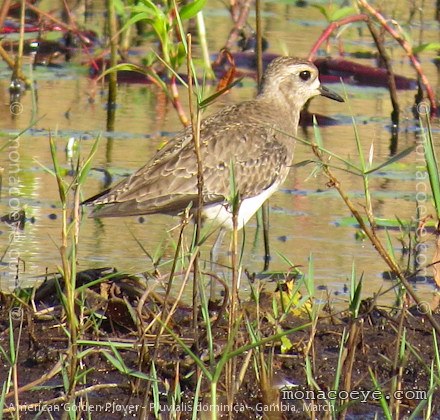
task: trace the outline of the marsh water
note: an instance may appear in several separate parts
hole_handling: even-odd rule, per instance
[[[119,85],[114,133],[106,133],[106,84],[94,84],[88,77],[87,55],[79,54],[71,63],[55,68],[24,66],[35,81],[35,93],[27,91],[22,99],[22,108],[13,116],[10,111],[8,89],[11,74],[4,63],[0,63],[0,127],[3,144],[25,129],[18,139],[1,151],[0,166],[4,168],[0,208],[2,216],[11,210],[9,170],[19,168],[19,195],[14,193],[25,208],[27,220],[23,231],[9,244],[11,230],[4,223],[0,228],[0,252],[4,254],[1,269],[1,289],[7,290],[19,285],[24,287],[42,279],[45,273],[55,273],[60,262],[61,209],[56,180],[44,168],[52,168],[48,133],[55,139],[59,161],[65,170],[67,180],[72,180],[68,173],[72,169],[66,149],[70,139],[75,138],[80,144],[82,156],[86,156],[97,137],[101,138],[89,177],[84,187],[84,199],[104,189],[106,169],[115,183],[148,161],[161,144],[182,128],[177,115],[160,90],[152,85]],[[363,292],[368,297],[392,284],[381,277],[387,267],[367,240],[358,239],[356,225],[343,223],[350,213],[334,189],[328,187],[326,178],[312,165],[301,165],[292,169],[286,183],[270,200],[270,224],[271,270],[287,271],[287,259],[307,272],[309,257],[313,256],[315,285],[325,290],[321,292],[323,299],[329,294],[334,299],[347,299],[347,287],[354,263],[358,277],[363,276]],[[152,270],[152,264],[142,247],[154,256],[169,237],[176,237],[179,219],[160,215],[142,217],[93,220],[86,217],[82,219],[77,260],[79,270],[107,266],[131,273]],[[356,163],[359,159],[351,118],[355,119],[364,152],[368,158],[371,151],[375,165],[389,158],[391,104],[387,89],[347,85],[348,102],[343,105],[320,97],[313,100],[310,111],[334,118],[337,124],[320,128],[326,148]],[[301,7],[285,2],[264,2],[264,32],[272,53],[306,56],[327,24],[319,10],[310,6]],[[416,195],[420,186],[415,176],[421,161],[412,153],[400,161],[371,175],[370,182],[375,217],[408,220],[416,216]],[[205,11],[209,48],[213,54],[224,45],[231,27],[229,15],[221,1],[209,1]],[[262,270],[264,253],[262,233],[253,217],[245,230],[243,267],[254,273]],[[415,90],[398,91],[402,113],[398,147],[398,152],[414,145],[418,130],[411,110],[414,100]],[[256,89],[254,80],[246,77],[241,84],[222,97],[206,111],[206,115],[224,106],[253,97]],[[423,29],[423,42],[438,41],[438,26],[432,5],[425,10],[423,26],[416,18],[409,28],[416,40]],[[347,51],[372,51],[374,47],[366,29],[359,28],[341,36]],[[362,178],[343,171],[337,171],[342,186],[361,210],[364,203]],[[410,77],[416,76],[402,49],[389,48],[395,72]],[[438,78],[433,53],[427,52],[419,56],[429,81],[436,89]],[[295,163],[312,159],[311,148],[297,143]],[[415,285],[421,296],[429,300],[435,286],[428,281]],[[435,238],[428,234],[422,239],[427,243],[426,262],[431,263]],[[96,1],[94,28],[104,29],[103,12]],[[399,231],[390,231],[396,256],[400,257]],[[313,129],[300,129],[300,136],[310,141],[314,138]],[[169,242],[164,251],[164,260],[172,258],[174,251]],[[348,58],[363,64],[375,65],[375,59]],[[179,93],[187,110],[187,91],[182,87]],[[222,250],[223,263],[228,264],[226,240]],[[331,55],[338,56],[338,42],[332,42]],[[207,242],[202,258],[208,258],[211,242]],[[17,277],[14,261],[17,255],[21,258]],[[434,137],[439,133],[438,121],[433,121]],[[331,88],[343,94],[342,85],[332,84]],[[382,301],[391,303],[395,294],[391,292]],[[135,52],[139,54],[153,47],[147,45]],[[424,204],[432,212],[429,196]],[[398,17],[404,19],[407,10],[402,10]],[[47,2],[43,5],[49,10],[52,3]],[[385,240],[386,236],[383,230],[379,235]]]

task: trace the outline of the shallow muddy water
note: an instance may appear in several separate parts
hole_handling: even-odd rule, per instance
[[[0,167],[4,168],[0,215],[10,212],[8,174],[18,163],[20,183],[19,203],[26,207],[27,222],[24,229],[8,247],[9,229],[4,223],[0,228],[1,252],[5,253],[2,266],[1,289],[9,289],[17,284],[27,287],[47,272],[55,272],[60,262],[59,251],[61,224],[61,210],[55,179],[42,167],[52,167],[48,138],[51,131],[56,142],[59,160],[66,172],[71,168],[65,151],[69,138],[79,139],[84,157],[100,132],[102,138],[84,192],[84,199],[104,189],[104,168],[115,182],[142,166],[165,140],[181,129],[181,125],[171,105],[164,107],[164,95],[151,85],[119,85],[115,133],[106,133],[106,86],[94,86],[88,78],[87,69],[78,65],[86,59],[82,56],[60,69],[37,68],[33,73],[37,88],[33,99],[30,91],[25,94],[20,112],[13,117],[10,112],[8,95],[9,73],[3,62],[0,69],[0,129],[3,135],[2,144],[27,127],[33,119],[38,121],[0,154]],[[314,165],[293,167],[285,184],[270,200],[270,222],[271,270],[287,270],[288,266],[282,256],[307,271],[309,256],[313,255],[316,286],[326,286],[334,299],[347,299],[346,286],[354,263],[359,277],[363,272],[365,296],[392,285],[382,280],[382,272],[388,268],[367,241],[356,240],[356,227],[341,225],[341,220],[351,215],[335,191],[328,188],[325,176],[313,174]],[[136,272],[152,269],[152,265],[137,241],[153,255],[167,237],[177,235],[177,230],[167,233],[179,223],[179,219],[158,215],[144,217],[94,220],[84,217],[81,227],[78,263],[78,270],[112,265],[121,271]],[[390,121],[391,106],[386,89],[346,86],[349,102],[342,104],[319,98],[314,99],[310,111],[335,118],[339,124],[321,129],[326,148],[358,164],[359,160],[351,120],[354,115],[366,157],[373,144],[374,163],[384,162],[389,157]],[[267,2],[264,11],[264,30],[270,45],[270,52],[305,56],[326,25],[317,9]],[[415,175],[419,163],[416,153],[412,153],[401,161],[372,175],[370,180],[374,213],[378,217],[408,220],[416,214],[415,198],[419,187]],[[225,43],[230,26],[230,19],[221,2],[210,2],[205,14],[211,51],[216,52]],[[260,271],[263,266],[263,235],[253,217],[245,230],[243,266],[251,271]],[[416,138],[416,125],[411,112],[415,91],[398,91],[402,113],[398,152],[413,145]],[[255,82],[248,78],[208,109],[209,114],[222,106],[250,98],[255,94]],[[359,206],[363,205],[362,179],[341,170],[338,174],[343,187]],[[402,50],[395,48],[391,52],[395,72],[410,77],[415,76]],[[439,24],[433,20],[433,11],[428,9],[425,14],[424,42],[437,41]],[[362,50],[373,50],[365,27],[361,39],[348,36],[344,47],[350,51],[362,46]],[[420,57],[430,83],[436,86],[438,77],[431,52]],[[312,158],[311,149],[298,143],[295,158],[296,163]],[[21,262],[17,281],[7,265],[14,255],[19,255]],[[416,285],[421,295],[428,300],[434,288],[430,282]],[[426,234],[428,264],[432,260],[434,237]],[[392,231],[396,256],[400,255],[399,233]],[[313,140],[313,129],[300,130],[300,138]],[[225,241],[221,261],[227,264],[227,241]],[[169,244],[165,250],[165,256],[172,259],[173,249]],[[438,138],[439,128],[438,121],[433,122],[434,135]],[[391,291],[382,301],[392,303],[394,295]],[[207,242],[203,257],[208,258],[211,242]],[[182,87],[180,93],[185,108],[187,95]],[[374,65],[374,60],[356,60],[363,64]],[[333,84],[331,88],[341,93],[344,87]],[[331,51],[335,57],[338,51],[335,45]],[[420,29],[414,24],[414,37]],[[208,29],[214,27],[216,32],[210,34]],[[429,200],[424,204],[432,211]]]

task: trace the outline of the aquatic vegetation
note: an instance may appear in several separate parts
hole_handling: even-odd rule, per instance
[[[342,244],[356,249],[350,269],[333,280],[316,256],[318,249],[309,251],[303,260],[294,253],[304,246],[300,238],[294,238],[287,224],[276,232],[280,242],[292,248],[295,259],[277,253],[284,270],[253,273],[246,269],[242,257],[250,252],[244,238],[234,230],[225,263],[210,266],[203,253],[212,241],[212,232],[198,223],[193,231],[187,214],[173,232],[163,232],[163,243],[147,244],[132,231],[133,243],[121,241],[118,230],[112,238],[117,249],[140,245],[149,268],[145,273],[124,273],[113,267],[79,269],[84,246],[84,219],[79,205],[84,186],[102,174],[107,178],[126,172],[109,159],[89,176],[100,149],[98,141],[92,145],[72,139],[65,152],[53,135],[47,149],[54,163],[44,166],[58,192],[58,209],[50,209],[50,224],[58,226],[58,236],[50,237],[60,255],[58,272],[35,273],[42,286],[0,294],[0,355],[4,380],[0,401],[0,413],[16,417],[58,410],[71,417],[126,415],[181,418],[240,416],[244,418],[314,415],[335,418],[357,413],[395,418],[407,415],[428,418],[438,414],[439,357],[438,342],[438,295],[430,301],[419,299],[417,278],[424,276],[439,283],[438,268],[439,253],[438,226],[440,193],[433,127],[425,117],[420,122],[416,151],[408,139],[404,149],[378,161],[376,143],[366,144],[353,123],[354,154],[336,153],[331,143],[324,143],[315,120],[313,135],[305,130],[297,141],[312,152],[306,163],[320,180],[319,190],[309,190],[288,186],[293,198],[312,197],[328,211],[330,198],[339,195],[345,214],[352,213],[352,217],[336,219],[348,234],[333,245],[345,261]],[[235,51],[216,75],[227,74],[214,94],[206,95],[200,63],[190,47],[195,36],[187,38],[183,26],[198,18],[204,1],[187,3],[114,1],[119,38],[116,46],[129,53],[131,37],[152,42],[155,51],[143,56],[144,62],[130,63],[130,57],[106,72],[133,70],[142,72],[173,99],[173,90],[180,82],[189,87],[188,96],[191,107],[188,118],[196,128],[202,111],[237,83],[237,77],[247,74],[255,77],[256,59]],[[376,179],[403,179],[414,172],[407,161],[416,154],[416,175],[426,182],[425,196],[413,192],[377,190],[372,186]],[[361,257],[367,247],[376,249],[388,276],[382,290],[371,296],[364,291],[371,278]],[[399,205],[378,209],[376,204],[404,196],[415,202],[413,221],[400,218]],[[354,9],[326,10],[330,24],[349,18]],[[1,223],[33,224],[24,208],[17,222],[12,214],[1,215]],[[369,69],[354,67],[346,78],[352,80],[369,82]],[[436,233],[433,261],[426,261],[426,234]],[[346,71],[350,62],[326,60],[330,79],[334,71]],[[322,276],[341,283],[337,295],[321,285]],[[91,62],[106,65],[107,49],[93,52]],[[231,206],[240,201],[231,172]],[[413,79],[395,77],[397,87],[412,87]],[[347,173],[363,186],[358,191],[347,185]],[[245,13],[237,9],[233,27],[237,29]],[[26,262],[18,260],[13,272],[19,277]],[[138,221],[149,234],[154,221],[143,220]],[[81,48],[87,49],[86,32],[80,31]],[[305,221],[302,227],[304,236],[315,234]],[[356,225],[361,240],[349,242]],[[221,292],[209,296],[211,281]],[[385,294],[392,296],[386,305],[380,299]],[[298,207],[299,219],[309,210]],[[384,70],[375,82],[384,84]],[[1,261],[4,265],[7,248],[4,244]],[[98,265],[100,248],[94,243]],[[234,2],[244,8],[251,2]],[[72,22],[65,27],[73,31],[76,25]],[[115,134],[107,143],[109,153]],[[422,108],[420,113],[429,114],[429,108]],[[63,410],[70,405],[76,412]]]

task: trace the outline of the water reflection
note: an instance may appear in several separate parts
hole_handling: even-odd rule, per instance
[[[11,118],[7,91],[9,80],[0,80],[0,129],[6,132],[4,140],[28,126],[33,112],[41,119],[31,131],[21,136],[19,143],[20,167],[20,196],[26,204],[27,223],[14,245],[23,262],[10,270],[13,283],[18,269],[20,280],[29,284],[45,272],[55,272],[59,264],[60,212],[55,179],[42,167],[52,167],[47,134],[49,130],[60,132],[55,137],[59,159],[66,171],[67,180],[71,164],[65,152],[69,137],[75,137],[81,145],[82,154],[86,156],[99,132],[106,130],[106,94],[76,69],[36,69],[34,76],[39,85],[36,106],[29,91],[22,97],[23,113]],[[382,285],[381,273],[386,267],[368,243],[355,238],[356,229],[352,226],[338,226],[337,222],[350,215],[335,192],[326,188],[327,179],[310,164],[293,168],[284,186],[270,201],[270,239],[272,254],[271,269],[287,270],[285,258],[302,267],[307,266],[310,254],[314,255],[316,284],[343,291],[354,260],[359,273],[364,272],[364,292],[369,293],[379,290]],[[104,134],[85,187],[84,198],[96,194],[139,168],[151,157],[164,140],[180,129],[179,119],[161,91],[154,86],[121,86],[119,91],[114,134]],[[153,266],[139,243],[152,255],[165,245],[164,260],[174,255],[170,240],[180,219],[159,215],[136,218],[95,220],[83,218],[78,260],[79,269],[108,266],[131,272],[148,270]],[[358,124],[359,133],[366,157],[373,144],[375,162],[384,161],[389,155],[389,132],[386,128],[391,110],[387,92],[383,89],[368,89],[349,87],[349,104],[343,108],[328,101],[315,99],[309,111],[335,117],[342,125],[321,128],[326,148],[357,162],[358,154],[350,121],[352,113]],[[382,217],[409,219],[415,216],[415,167],[413,156],[408,157],[380,174],[371,177],[370,184],[373,191],[373,208],[376,215]],[[298,9],[291,5],[267,3],[265,7],[265,27],[272,51],[279,53],[285,48],[300,55],[306,55],[312,39],[320,34],[322,26],[304,26],[305,20],[320,19],[317,11]],[[244,266],[251,271],[261,270],[264,254],[261,233],[254,218],[245,229]],[[414,92],[402,92],[399,98],[403,110],[398,152],[414,144],[415,136],[411,108]],[[252,80],[244,79],[242,88],[236,88],[216,102],[207,112],[212,112],[225,105],[241,101],[254,96],[255,86]],[[347,172],[341,174],[341,183],[357,203],[362,203],[362,179]],[[212,50],[219,48],[227,33],[221,17],[213,11],[207,14],[208,24],[219,29],[210,43]],[[5,168],[2,189],[1,215],[8,213],[6,174],[11,163],[5,148],[0,157],[0,167]],[[297,143],[295,162],[311,161],[312,157],[309,148]],[[8,252],[10,228],[2,223],[0,237],[3,252]],[[305,128],[299,134],[306,140],[313,140],[313,130]],[[398,70],[404,75],[413,76],[412,68],[403,64]],[[436,80],[436,66],[427,66],[429,80]],[[227,246],[223,251],[223,262],[228,265]],[[432,288],[424,285],[423,293],[429,295]],[[202,257],[208,260],[209,242]],[[426,242],[432,247],[433,238],[429,237]],[[181,90],[181,97],[186,99],[186,92]],[[10,267],[3,266],[2,271],[7,272]],[[378,233],[385,240],[385,231]],[[428,39],[435,35],[427,33]]]

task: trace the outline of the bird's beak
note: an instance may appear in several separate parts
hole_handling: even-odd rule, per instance
[[[329,89],[322,85],[319,87],[319,91],[322,96],[332,99],[339,102],[344,102],[344,100],[341,96]]]

